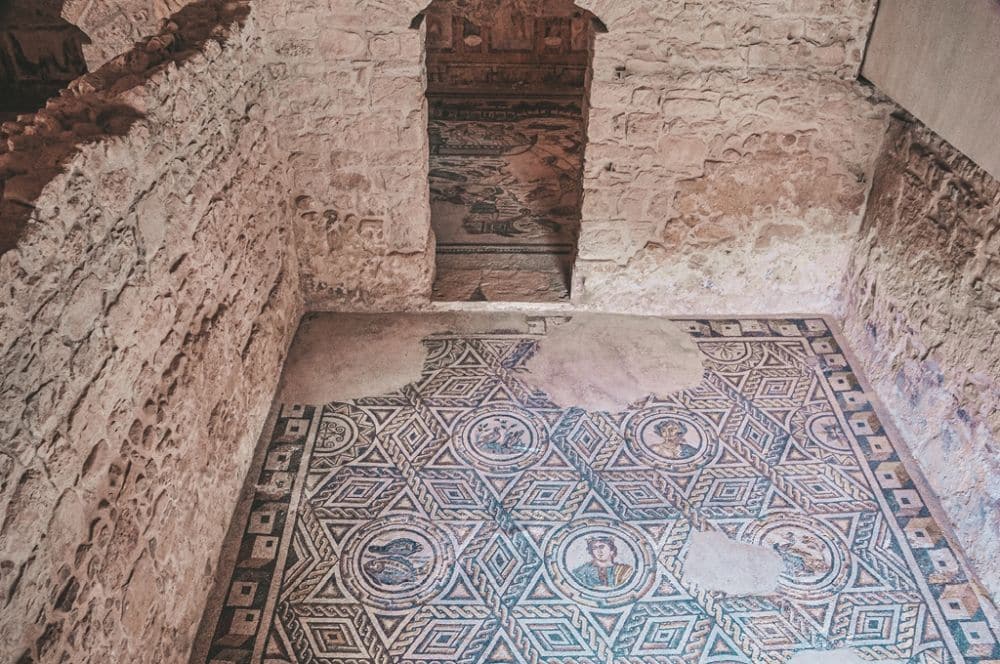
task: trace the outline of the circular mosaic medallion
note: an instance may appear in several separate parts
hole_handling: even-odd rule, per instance
[[[714,457],[718,447],[716,439],[709,435],[704,425],[689,414],[666,406],[638,411],[632,415],[627,426],[627,440],[633,452],[641,459],[656,467],[678,472],[690,471],[707,464]]]
[[[818,445],[829,450],[840,453],[851,453],[851,446],[849,438],[840,425],[837,418],[833,413],[826,412],[814,415],[807,420],[805,427],[809,438]]]
[[[751,345],[745,342],[733,341],[718,342],[715,341],[711,342],[704,342],[699,344],[699,349],[710,358],[719,362],[728,363],[740,362],[749,359],[751,355]]]
[[[773,549],[781,556],[784,566],[781,581],[782,591],[801,599],[813,599],[838,593],[846,586],[849,574],[849,553],[844,542],[837,532],[820,522],[804,517],[789,515],[777,515],[752,524],[748,530],[747,537],[753,543]]]
[[[727,371],[744,371],[758,365],[764,352],[761,345],[738,341],[705,341],[698,343],[698,348],[706,357],[706,366]]]
[[[831,412],[827,403],[812,403],[799,408],[790,419],[791,431],[796,440],[800,441],[806,449],[811,448],[815,452],[819,451],[819,458],[832,459],[843,464],[855,464],[851,436],[841,425],[836,415]]]
[[[456,451],[470,464],[480,470],[490,473],[511,473],[525,470],[538,462],[547,448],[548,440],[545,424],[535,415],[524,409],[514,406],[504,405],[480,408],[464,416],[456,425],[455,443]]]
[[[455,563],[454,548],[446,533],[438,527],[423,519],[405,516],[386,517],[369,523],[353,534],[345,546],[341,560],[341,577],[348,590],[363,603],[383,609],[404,609],[419,605],[433,598],[448,585]]]
[[[362,410],[352,405],[343,403],[331,403],[323,408],[313,451],[313,455],[343,457],[344,462],[357,456],[369,446],[374,439],[375,427],[369,416]]]
[[[593,518],[569,523],[556,531],[546,544],[545,560],[548,573],[555,587],[569,600],[594,607],[612,607],[624,605],[635,601],[649,592],[655,580],[655,558],[648,542],[640,531],[628,524],[605,519]]]

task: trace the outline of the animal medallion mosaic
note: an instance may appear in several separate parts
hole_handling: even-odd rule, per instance
[[[392,394],[324,405],[282,405],[262,459],[229,585],[209,617],[214,629],[206,660],[212,664],[266,664],[432,662],[605,664],[787,662],[799,652],[850,648],[863,659],[927,664],[1000,662],[1000,649],[969,575],[928,510],[927,497],[914,483],[829,326],[822,320],[682,320],[703,355],[704,375],[699,386],[635,403],[623,413],[560,408],[525,382],[524,364],[543,336],[508,333],[433,335],[423,341],[428,351],[421,379]],[[778,553],[782,567],[777,593],[741,596],[705,589],[684,575],[690,535],[709,530]]]
[[[429,119],[431,219],[437,241],[438,269],[447,271],[452,265],[465,270],[489,268],[553,273],[554,299],[564,298],[568,289],[567,267],[573,255],[580,222],[584,128],[579,100],[560,98],[530,100],[436,98],[431,101]]]

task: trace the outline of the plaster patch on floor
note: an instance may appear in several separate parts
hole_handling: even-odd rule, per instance
[[[553,327],[539,343],[538,352],[527,361],[526,383],[546,393],[560,408],[578,407],[593,411],[620,412],[632,404],[651,395],[663,396],[698,385],[703,377],[701,356],[693,340],[677,323],[660,318],[590,314],[577,314],[563,324]]]
[[[639,653],[648,661],[699,661],[784,662],[802,650],[817,664],[891,657],[974,664],[1000,660],[996,634],[986,622],[974,582],[937,521],[914,510],[934,499],[908,476],[890,432],[882,429],[870,395],[859,385],[842,348],[823,319],[689,319],[678,323],[699,347],[706,367],[698,386],[642,401],[617,413],[558,407],[530,383],[525,365],[540,343],[591,343],[560,314],[485,316],[458,312],[433,316],[328,316],[309,319],[287,372],[305,372],[284,388],[297,402],[276,405],[271,436],[259,452],[246,503],[226,549],[227,562],[195,662],[316,661],[316,639],[288,637],[315,634],[335,661],[390,661],[399,651],[427,661],[510,661],[513,652],[532,662],[562,659],[609,661],[592,653]],[[782,557],[776,592],[731,596],[732,591],[771,588],[776,566],[765,572],[755,565],[772,551]],[[578,361],[600,376],[617,358],[592,349]],[[603,332],[617,339],[635,332],[636,321],[611,319]],[[695,584],[701,563],[710,582],[724,591],[706,591]],[[330,403],[334,393],[391,393]],[[405,365],[427,353],[417,381]],[[713,527],[748,548],[710,534],[690,535]],[[353,366],[360,355],[373,364],[367,373]],[[816,621],[816,606],[829,606],[828,620]],[[933,569],[918,563],[926,553],[935,556]],[[850,644],[856,652],[816,650]],[[411,383],[392,393],[388,383]]]
[[[443,333],[463,334],[502,331],[527,333],[528,322],[526,316],[511,314],[484,315],[480,314],[447,313],[435,315],[422,314],[386,316],[354,315],[320,316],[308,317],[303,320],[287,362],[284,381],[280,389],[280,401],[288,403],[325,403],[378,396],[393,392],[419,379],[428,353],[422,340],[434,334]]]
[[[850,649],[840,649],[836,650],[822,651],[816,650],[799,652],[789,660],[788,664],[906,664],[906,660],[893,659],[889,660],[870,660],[862,658],[854,651]]]
[[[728,595],[768,595],[776,592],[783,567],[783,560],[775,550],[764,546],[737,542],[718,532],[693,531],[690,537],[687,553],[684,563],[683,581],[706,591],[724,592]]]

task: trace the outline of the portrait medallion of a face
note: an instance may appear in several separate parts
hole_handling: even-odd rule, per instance
[[[556,588],[568,598],[590,606],[605,607],[620,606],[634,601],[648,592],[655,578],[655,556],[647,536],[629,524],[607,519],[594,518],[571,522],[554,533],[547,543],[545,557],[548,572]]]

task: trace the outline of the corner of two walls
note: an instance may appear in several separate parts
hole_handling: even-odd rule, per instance
[[[998,204],[985,176],[959,163],[965,158],[921,129],[903,130],[897,121],[886,137],[892,105],[873,88],[856,80],[874,7],[860,0],[837,6],[822,0],[793,0],[781,14],[764,3],[579,0],[577,4],[602,19],[610,31],[595,38],[581,233],[572,300],[582,308],[672,314],[768,314],[816,311],[838,313],[877,390],[899,419],[901,429],[987,585],[1000,592],[1000,572],[989,562],[1000,554],[996,415],[989,407],[997,402],[995,219],[992,228],[985,220]],[[415,0],[359,9],[347,0],[309,1],[291,11],[274,2],[258,6],[270,38],[267,69],[274,84],[281,148],[290,154],[294,227],[302,265],[301,285],[308,309],[383,310],[422,308],[428,302],[434,267],[427,192],[427,147],[423,36],[409,24],[428,2]],[[952,464],[951,455],[971,455],[975,463]],[[898,146],[911,135],[909,154]],[[898,203],[890,191],[906,193]]]
[[[287,223],[288,170],[268,115],[274,86],[259,65],[260,35],[248,3],[200,0],[173,16],[174,26],[79,80],[30,120],[3,127],[4,212],[29,211],[17,246],[0,256],[0,414],[0,653],[11,662],[184,662],[214,577],[219,551],[302,310],[297,260]]]
[[[756,314],[832,310],[837,300],[852,241],[861,221],[875,154],[883,136],[889,107],[872,89],[855,80],[873,7],[864,2],[835,3],[801,0],[778,5],[729,1],[673,3],[634,1],[591,0],[578,2],[604,20],[610,31],[596,36],[581,235],[572,296],[580,306],[670,314]]]
[[[261,2],[255,10],[268,36],[268,54],[265,67],[274,83],[275,115],[280,118],[279,143],[289,160],[294,219],[292,224],[300,253],[302,290],[308,310],[377,311],[418,308],[429,302],[434,271],[434,240],[430,225],[428,137],[425,87],[423,30],[409,28],[413,18],[429,3],[411,0],[389,3],[313,2],[296,3],[294,11],[279,2]]]
[[[834,309],[870,181],[873,157],[883,137],[889,105],[855,79],[872,10],[869,2],[851,2],[846,10],[818,0],[798,0],[778,16],[770,5],[729,2],[672,4],[653,1],[582,0],[577,4],[603,19],[610,31],[597,36],[593,64],[581,233],[572,300],[585,308],[671,313],[763,313]],[[275,81],[282,148],[289,152],[296,211],[295,232],[302,258],[302,286],[309,309],[384,310],[422,307],[429,302],[434,257],[427,184],[428,169],[423,34],[408,26],[428,2],[417,0],[360,9],[344,1],[304,3],[293,12],[273,1],[257,6],[270,38],[270,70]]]
[[[1000,257],[1000,183],[921,123],[899,116],[893,120],[878,161],[867,213],[847,271],[844,304],[844,331],[879,396],[887,407],[930,487],[939,498],[963,548],[990,594],[1000,598],[1000,437]]]
[[[409,0],[358,9],[352,2],[305,0],[293,9],[275,0],[262,0],[225,39],[188,44],[184,27],[222,19],[220,7],[250,5],[203,0],[178,14],[179,34],[163,34],[77,83],[72,94],[37,116],[32,129],[12,138],[0,166],[12,167],[37,135],[69,130],[41,184],[22,179],[5,197],[26,193],[36,206],[18,248],[0,257],[0,353],[3,363],[0,434],[12,442],[0,456],[0,651],[43,661],[182,661],[215,573],[216,557],[302,310],[418,308],[428,302],[433,272],[433,240],[429,220],[422,33],[408,25],[427,2]],[[881,395],[893,411],[986,583],[997,593],[996,484],[997,397],[996,262],[996,186],[923,131],[895,124],[879,164],[860,244],[851,256],[889,106],[854,81],[868,12],[860,1],[834,16],[820,0],[798,0],[794,15],[761,16],[740,4],[581,1],[610,26],[596,43],[584,214],[575,299],[582,306],[673,313],[761,313],[834,309],[850,258],[844,326]],[[956,453],[975,463],[949,463]]]

